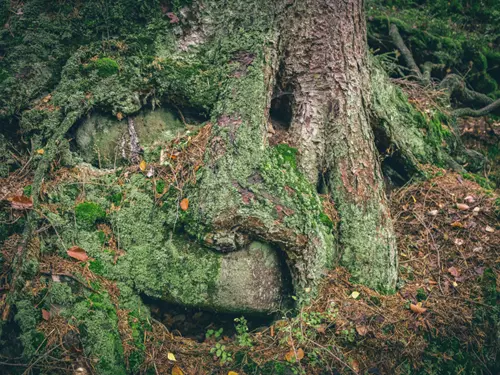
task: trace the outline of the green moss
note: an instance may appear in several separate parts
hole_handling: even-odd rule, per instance
[[[27,197],[31,197],[32,191],[32,185],[28,185],[23,188],[23,195]]]
[[[120,206],[121,203],[123,198],[123,194],[120,192],[116,192],[118,193],[115,193],[110,196],[109,195],[109,199],[116,207]]]
[[[157,194],[161,194],[164,193],[165,187],[166,186],[165,181],[161,180],[157,180],[159,181],[156,181],[156,190]]]
[[[298,150],[289,146],[286,144],[280,144],[274,147],[275,150],[280,157],[279,163],[281,167],[287,163],[288,163],[290,167],[295,168],[297,167],[297,164],[296,159]]]
[[[76,297],[70,286],[66,283],[62,282],[53,282],[48,292],[46,303],[48,310],[52,304],[57,305],[64,305],[62,306],[72,305],[75,301]]]
[[[94,225],[96,221],[104,219],[106,217],[106,213],[102,207],[98,204],[93,202],[84,202],[79,204],[75,208],[75,215],[78,222],[90,227]]]
[[[104,57],[96,60],[89,65],[90,69],[94,69],[97,70],[99,76],[105,78],[109,77],[118,73],[119,71],[119,67],[118,63],[114,60],[108,57]]]
[[[486,178],[476,174],[472,173],[464,173],[463,172],[462,177],[468,180],[476,182],[479,185],[485,189],[489,190],[493,190],[495,188],[494,187],[490,181]]]

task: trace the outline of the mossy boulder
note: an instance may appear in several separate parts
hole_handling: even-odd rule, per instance
[[[102,168],[109,168],[124,165],[130,157],[130,137],[128,121],[124,119],[120,120],[115,117],[95,113],[81,123],[76,132],[76,142],[78,150],[84,161]],[[144,149],[145,156],[154,157],[156,146],[169,141],[188,130],[180,120],[171,111],[163,109],[154,110],[143,110],[133,117],[133,122],[140,146]]]

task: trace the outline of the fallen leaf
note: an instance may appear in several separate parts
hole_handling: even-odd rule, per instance
[[[359,335],[361,336],[365,336],[368,332],[368,330],[366,326],[360,325],[362,326],[356,326],[356,330]]]
[[[427,213],[432,216],[437,216],[438,214],[438,210],[432,210]]]
[[[47,321],[50,320],[50,312],[44,309],[42,309],[42,318]]]
[[[326,332],[326,325],[323,324],[321,325],[316,328],[317,332],[321,334],[325,334]]]
[[[74,246],[67,250],[68,257],[69,256],[80,261],[84,261],[88,260],[88,255],[87,255],[85,250],[77,246]]]
[[[459,203],[456,205],[458,209],[463,211],[468,210],[471,208],[466,204]]]
[[[486,232],[493,233],[495,232],[494,228],[490,227],[491,226],[486,226],[485,229]]]
[[[460,273],[458,269],[454,267],[450,267],[449,269],[448,267],[448,271],[452,276],[457,277],[461,274]]]
[[[422,306],[421,302],[420,302],[415,305],[416,304],[410,304],[410,310],[415,313],[417,314],[421,314],[428,310],[427,309],[422,307]]]
[[[288,352],[285,356],[285,360],[289,362],[299,361],[304,358],[305,353],[304,353],[303,349],[300,348],[295,352],[293,349]]]
[[[273,324],[270,328],[270,336],[273,337],[274,337],[275,333]]]
[[[189,202],[188,198],[185,198],[181,200],[180,204],[180,208],[184,211],[186,211],[187,210],[189,206]]]
[[[454,240],[454,243],[459,246],[463,245],[464,244],[464,240],[458,238]]]
[[[44,151],[43,147],[42,149],[37,149],[36,152],[37,154],[42,155],[43,155],[45,151]]]
[[[352,369],[357,373],[359,373],[360,370],[359,363],[357,360],[353,360],[351,364]]]
[[[357,299],[359,297],[360,293],[356,291],[353,291],[350,296],[350,298]]]
[[[147,166],[147,165],[145,161],[146,160],[142,160],[139,165],[139,167],[141,171],[145,171]]]
[[[229,371],[228,374],[229,375],[238,375],[238,373],[233,371]]]
[[[471,204],[475,202],[475,200],[473,196],[468,196],[464,198],[464,201],[467,203]]]
[[[117,118],[120,122],[123,118],[123,114],[120,112],[119,111],[116,115]]]
[[[476,207],[473,209],[473,212],[476,216],[480,211],[480,207]]]
[[[183,371],[176,365],[172,368],[172,375],[184,375]]]
[[[24,196],[15,196],[10,199],[12,208],[17,210],[30,209],[33,207],[33,203],[31,198]]]
[[[176,361],[175,355],[173,353],[169,352],[168,351],[167,358],[171,361]]]
[[[456,221],[452,223],[451,226],[453,227],[460,228],[464,228],[464,225],[460,222]]]

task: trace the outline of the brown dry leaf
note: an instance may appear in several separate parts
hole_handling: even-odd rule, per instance
[[[353,360],[351,364],[352,369],[357,373],[359,373],[360,370],[359,363],[357,360]]]
[[[360,326],[356,326],[356,330],[359,335],[361,336],[365,336],[368,332],[368,330],[366,326],[362,325]]]
[[[120,112],[119,111],[116,115],[117,118],[120,122],[123,118],[123,114]]]
[[[176,364],[172,369],[172,375],[184,375],[184,373]]]
[[[33,203],[31,198],[24,196],[15,196],[10,199],[12,208],[17,210],[30,209],[33,207]]]
[[[189,206],[189,202],[188,198],[185,198],[181,200],[180,204],[180,208],[184,211],[186,211],[187,210]]]
[[[459,270],[455,267],[450,267],[449,269],[448,267],[448,271],[452,276],[457,277],[460,275],[460,274]]]
[[[422,307],[422,304],[420,302],[415,305],[416,304],[410,304],[410,310],[415,313],[417,314],[421,314],[427,311],[427,309]]]
[[[451,226],[453,227],[460,228],[464,228],[464,225],[460,222],[456,221],[452,223]]]
[[[470,207],[466,204],[458,203],[457,206],[458,209],[463,211],[468,210],[469,210]]]
[[[50,312],[44,309],[42,309],[42,318],[47,321],[50,320]]]
[[[322,324],[323,325],[318,326],[316,329],[318,333],[325,334],[326,332],[326,325]]]
[[[145,161],[146,160],[142,160],[139,165],[139,167],[141,171],[145,171],[147,167],[147,165]]]
[[[85,250],[77,246],[74,246],[67,250],[67,252],[68,256],[81,261],[85,261],[89,258]]]

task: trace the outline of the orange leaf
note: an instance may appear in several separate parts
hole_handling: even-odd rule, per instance
[[[453,227],[464,228],[464,225],[460,222],[456,221],[452,223],[451,226]]]
[[[44,309],[42,309],[42,318],[47,321],[50,320],[50,312]]]
[[[146,160],[142,160],[139,165],[139,167],[141,171],[145,171],[147,166],[147,165],[145,161]]]
[[[116,115],[117,118],[120,122],[123,118],[123,114],[120,112],[119,111]]]
[[[42,149],[37,149],[36,152],[37,154],[42,155],[43,155],[45,151],[44,151],[43,147]]]
[[[77,246],[74,246],[67,250],[67,254],[71,257],[78,260],[83,261],[89,260],[88,259],[88,255],[87,255],[85,250]]]
[[[180,208],[184,211],[186,211],[187,210],[189,206],[189,202],[188,198],[183,198],[185,199],[181,200],[180,204]]]
[[[466,204],[457,203],[459,204],[456,205],[458,209],[463,211],[468,210],[469,210],[470,207]]]
[[[304,353],[303,349],[300,348],[295,352],[293,349],[288,352],[285,356],[285,360],[289,362],[299,361],[304,358],[305,353]]]
[[[12,208],[18,210],[26,209],[30,209],[33,207],[33,203],[31,198],[24,196],[15,196],[10,199]]]
[[[420,301],[417,305],[413,304],[410,304],[410,310],[417,314],[421,314],[428,310],[427,309],[422,307]]]
[[[183,371],[176,365],[172,368],[172,375],[184,375]]]

